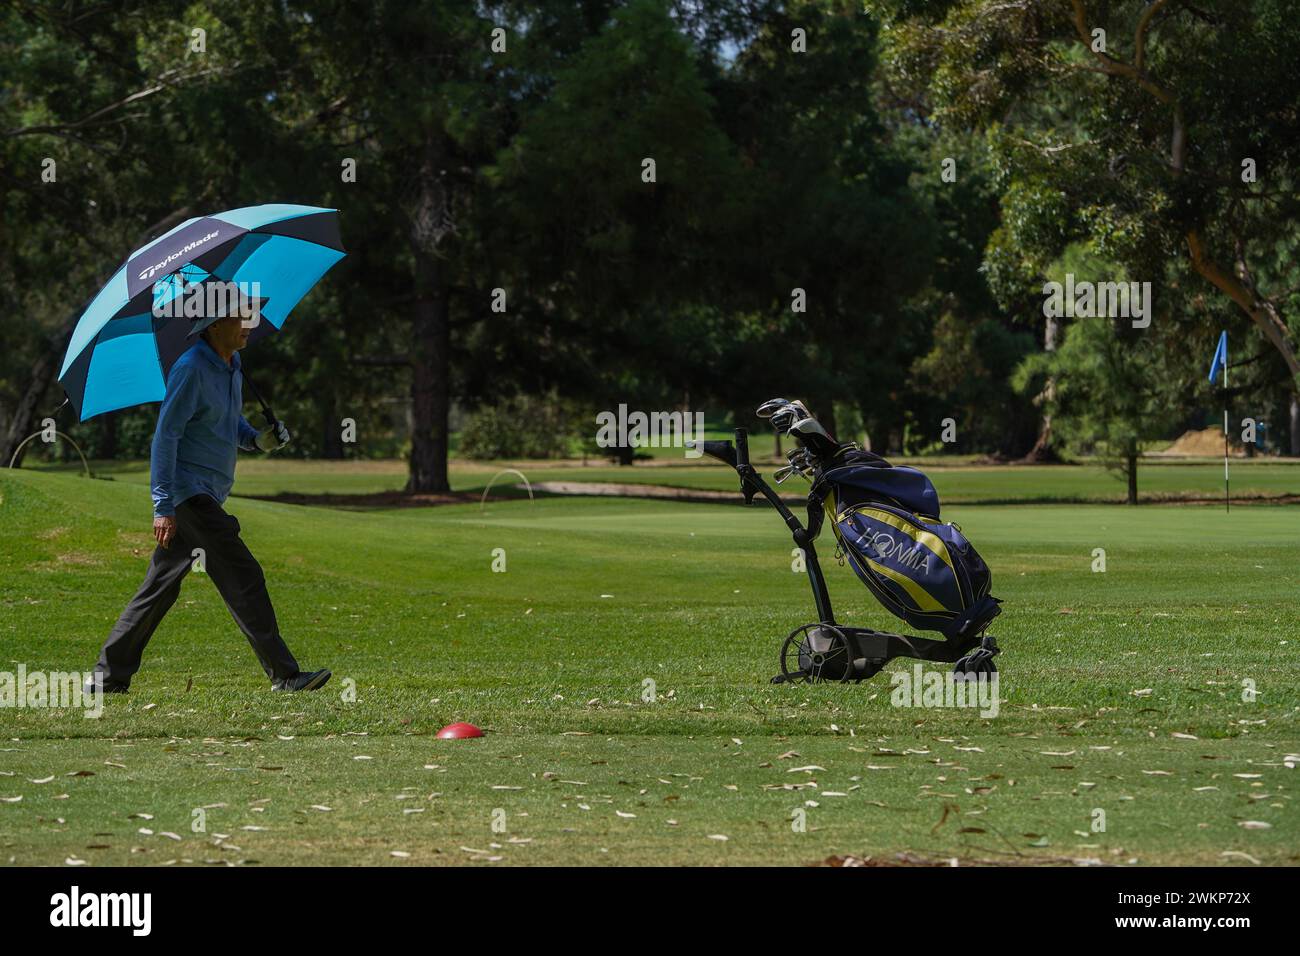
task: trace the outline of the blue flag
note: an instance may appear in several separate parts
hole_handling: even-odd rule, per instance
[[[1213,382],[1220,371],[1224,371],[1226,376],[1227,354],[1227,332],[1222,331],[1212,361],[1208,377],[1209,382]]]

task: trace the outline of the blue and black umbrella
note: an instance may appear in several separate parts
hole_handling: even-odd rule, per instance
[[[194,341],[190,334],[196,323],[175,310],[158,307],[208,282],[258,289],[261,321],[250,332],[249,344],[281,328],[292,309],[334,264],[344,257],[336,210],[300,205],[270,204],[242,208],[189,220],[135,251],[91,302],[76,325],[58,379],[81,421],[103,413],[164,399],[169,368]]]

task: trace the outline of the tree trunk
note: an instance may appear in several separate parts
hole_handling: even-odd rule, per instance
[[[444,240],[455,231],[451,197],[446,179],[449,145],[441,130],[431,129],[427,133],[416,177],[416,194],[410,206],[410,240],[414,261],[414,286],[416,290],[410,356],[412,371],[412,443],[407,492],[450,492],[448,476],[448,434],[450,357],[449,286],[441,250]]]
[[[105,459],[112,460],[116,458],[118,445],[117,434],[117,426],[118,412],[110,412],[103,415],[100,420],[101,426],[101,439],[99,451],[99,457]]]
[[[1126,456],[1127,504],[1135,506],[1138,502],[1137,470],[1138,464],[1138,456],[1135,448],[1130,447]]]
[[[339,460],[344,457],[341,422],[338,413],[338,406],[335,393],[327,388],[326,393],[328,397],[324,400],[322,410],[321,452],[324,459]]]
[[[412,383],[412,443],[407,492],[449,493],[448,456],[449,373],[449,345],[448,296],[440,265],[435,259],[417,256],[417,269],[432,279],[431,287],[416,300],[411,343]]]
[[[1040,463],[1059,462],[1060,458],[1053,444],[1051,404],[1055,399],[1055,379],[1049,377],[1042,392],[1036,399],[1034,403],[1043,408],[1039,434],[1033,446],[1022,460],[1027,463]],[[1049,315],[1046,319],[1044,337],[1044,351],[1050,353],[1056,350],[1059,331],[1059,320]]]
[[[1294,457],[1300,457],[1300,396],[1293,392],[1290,398],[1289,408],[1290,414],[1289,419],[1289,454]]]

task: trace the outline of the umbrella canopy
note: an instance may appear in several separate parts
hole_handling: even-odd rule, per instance
[[[315,284],[345,253],[340,239],[337,210],[298,205],[270,204],[243,208],[188,220],[132,253],[85,310],[75,328],[58,377],[81,422],[99,414],[164,399],[166,377],[173,363],[195,341],[189,334],[194,324],[176,301],[188,290],[222,281],[243,290],[257,283],[261,320],[251,331],[249,344],[281,328],[289,313]]]

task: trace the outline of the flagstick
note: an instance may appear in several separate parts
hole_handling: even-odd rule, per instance
[[[1223,373],[1224,391],[1224,467],[1225,489],[1225,514],[1230,513],[1229,474],[1229,443],[1228,420],[1228,368],[1225,360]]]

